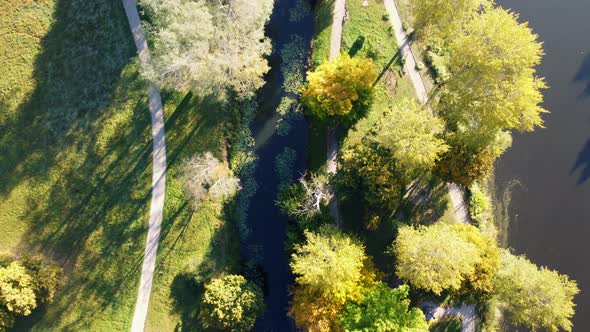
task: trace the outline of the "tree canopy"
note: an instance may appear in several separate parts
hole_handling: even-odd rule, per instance
[[[463,26],[460,34],[449,43],[450,56],[448,64],[453,77],[441,87],[441,103],[439,110],[458,134],[464,144],[478,147],[489,145],[496,137],[499,131],[515,129],[522,131],[530,131],[542,125],[541,113],[547,112],[540,105],[543,99],[541,90],[546,88],[545,80],[535,75],[535,68],[540,62],[543,54],[542,45],[526,23],[517,23],[518,16],[501,8],[490,8],[475,16]]]
[[[273,0],[248,1],[244,0],[224,0],[216,1],[196,0],[192,1],[176,0],[140,0],[149,16],[153,26],[149,30],[153,42],[152,53],[152,67],[144,69],[144,75],[164,88],[186,91],[191,90],[202,95],[212,94],[223,95],[228,88],[241,96],[252,96],[256,90],[264,84],[263,76],[269,69],[265,56],[271,53],[271,44],[264,34],[264,28],[273,8]]]
[[[371,271],[365,269],[366,257],[363,246],[339,231],[335,227],[326,225],[322,227],[318,233],[305,232],[306,240],[303,244],[296,245],[292,255],[290,265],[295,276],[295,285],[293,291],[293,302],[290,312],[299,327],[315,330],[330,331],[333,323],[345,302],[351,300],[356,301],[361,298],[364,287],[375,278]]]
[[[377,77],[377,72],[371,59],[355,57],[351,58],[346,54],[341,54],[335,59],[318,66],[314,71],[308,72],[307,77],[308,83],[302,88],[302,101],[310,115],[320,121],[327,121],[333,123],[350,124],[360,116],[367,109],[370,102],[374,83]]]
[[[387,111],[377,126],[375,140],[383,146],[391,150],[394,158],[398,160],[401,166],[406,169],[413,170],[430,170],[433,166],[439,155],[447,151],[447,146],[444,141],[440,136],[444,129],[444,122],[437,117],[434,117],[429,110],[420,106],[416,100],[412,99],[406,99],[401,102]]]
[[[516,256],[507,251],[503,251],[501,258],[501,267],[497,273],[494,282],[496,294],[509,314],[513,323],[526,326],[532,330],[545,329],[549,331],[558,331],[562,329],[566,331],[572,331],[571,319],[574,314],[574,307],[573,298],[579,291],[576,282],[563,275],[544,267],[540,268],[523,256]]]
[[[32,310],[37,307],[37,302],[34,290],[33,279],[27,272],[24,266],[20,263],[15,261],[6,267],[0,269],[0,303],[6,307],[8,311],[16,315],[20,315],[25,316],[30,314]]]
[[[350,302],[345,305],[343,310],[339,317],[338,324],[345,331],[403,332],[420,332],[428,330],[428,325],[422,311],[417,308],[410,308],[410,301],[408,298],[409,288],[406,284],[393,289],[380,282],[377,286],[368,291],[360,302]]]
[[[226,330],[237,331],[250,331],[255,323],[256,319],[262,312],[264,308],[263,297],[261,289],[253,283],[246,280],[243,276],[237,275],[228,275],[223,277],[212,279],[205,287],[205,292],[203,296],[200,318],[206,327],[212,327]]]
[[[482,235],[476,227],[464,224],[451,225],[438,223],[428,227],[422,226],[416,228],[405,226],[399,229],[399,234],[394,242],[393,249],[397,262],[397,275],[401,278],[407,280],[415,286],[439,294],[445,290],[460,290],[468,281],[475,290],[486,292],[492,291],[492,278],[499,266],[499,252],[493,241]]]

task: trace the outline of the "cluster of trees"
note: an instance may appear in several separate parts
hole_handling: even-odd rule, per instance
[[[63,271],[60,267],[46,263],[41,257],[34,257],[32,258],[27,258],[17,261],[7,260],[1,264],[0,271],[0,330],[5,330],[11,327],[14,323],[16,317],[30,315],[33,310],[43,303],[52,303],[57,289],[63,278]]]
[[[271,53],[271,43],[264,33],[264,28],[270,16],[273,6],[273,0],[250,1],[246,0],[222,0],[218,1],[200,0],[140,0],[141,5],[150,19],[148,30],[152,44],[152,67],[142,69],[144,76],[164,88],[185,91],[191,90],[201,95],[215,94],[219,96],[223,95],[228,91],[233,91],[240,97],[251,97],[257,89],[263,85],[264,81],[262,77],[269,69],[265,56]]]
[[[535,68],[540,62],[543,54],[542,45],[526,23],[519,23],[517,15],[494,5],[490,0],[457,0],[451,1],[419,0],[412,3],[416,33],[429,47],[444,56],[449,75],[440,85],[432,102],[439,115],[445,119],[447,130],[445,138],[450,148],[442,157],[437,167],[439,175],[448,180],[467,186],[490,172],[494,160],[511,144],[510,130],[531,131],[543,124],[541,114],[547,111],[540,106],[543,99],[541,91],[546,88],[544,79],[536,75]]]
[[[316,232],[305,231],[305,241],[295,246],[290,265],[295,276],[295,284],[293,288],[293,300],[290,312],[299,327],[312,331],[331,331],[336,330],[359,331],[427,331],[427,325],[424,314],[417,308],[410,308],[410,302],[407,298],[409,291],[407,285],[393,289],[378,281],[379,274],[374,267],[370,259],[365,253],[364,246],[359,242],[337,230],[334,226],[324,225]]]
[[[436,224],[428,227],[421,226],[417,228],[406,226],[401,228],[392,248],[397,264],[397,275],[416,287],[438,294],[443,292],[476,294],[496,297],[503,307],[508,313],[513,323],[525,326],[535,330],[542,328],[552,331],[571,330],[571,318],[574,313],[573,297],[579,292],[576,282],[571,280],[566,276],[545,268],[539,268],[523,256],[515,256],[506,250],[502,250],[489,238],[483,235],[476,227],[463,224],[454,225]]]

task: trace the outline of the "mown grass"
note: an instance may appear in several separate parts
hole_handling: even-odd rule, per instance
[[[134,63],[135,50],[121,3],[117,1],[47,0],[34,1],[10,0],[0,4],[0,75],[0,195],[0,253],[18,255],[40,252],[56,260],[66,268],[67,278],[54,303],[17,322],[16,330],[73,331],[121,331],[130,329],[144,249],[151,184],[151,133],[145,86]],[[172,330],[197,305],[199,292],[184,277],[187,272],[230,270],[236,264],[238,253],[233,228],[223,223],[223,206],[208,204],[198,213],[191,213],[176,177],[176,166],[183,157],[197,152],[212,150],[221,158],[221,138],[227,115],[217,110],[213,104],[189,95],[172,94],[165,97],[169,173],[165,215],[148,327],[158,330]]]
[[[213,276],[223,273],[236,273],[239,262],[239,240],[231,213],[231,205],[225,206],[218,202],[207,202],[196,212],[192,210],[186,196],[182,193],[182,184],[178,179],[178,167],[182,160],[195,154],[211,151],[218,159],[225,159],[224,144],[225,125],[230,119],[230,114],[224,111],[224,106],[212,100],[199,98],[189,94],[172,93],[164,98],[167,131],[168,157],[167,189],[165,211],[152,295],[150,301],[146,331],[172,331],[178,329],[199,331],[204,329],[198,324],[197,318],[203,283]]]
[[[312,40],[312,67],[318,66],[329,59],[331,36],[332,28],[331,30],[334,5],[334,0],[318,0],[314,7],[314,36]]]
[[[50,330],[84,330],[101,331],[128,330],[130,326],[141,264],[150,194],[151,162],[150,122],[146,104],[145,87],[132,60],[135,50],[121,3],[114,1],[49,0],[37,1],[10,0],[2,2],[0,44],[1,71],[0,100],[1,113],[0,160],[0,252],[19,255],[41,252],[65,266],[67,278],[54,303],[17,322],[17,329]]]

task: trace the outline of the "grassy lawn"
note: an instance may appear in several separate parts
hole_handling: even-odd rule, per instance
[[[40,252],[54,259],[65,267],[67,278],[54,303],[17,322],[16,330],[124,331],[130,328],[143,254],[150,197],[151,173],[151,132],[145,85],[140,79],[133,61],[135,50],[121,3],[117,1],[45,0],[38,1],[10,0],[0,4],[0,60],[4,65],[0,69],[0,177],[0,253],[18,255]],[[237,264],[238,252],[233,228],[223,223],[223,206],[208,204],[198,213],[191,213],[175,175],[178,162],[189,154],[210,150],[222,158],[221,142],[226,114],[215,110],[216,106],[188,95],[171,94],[164,97],[170,171],[162,236],[148,326],[152,330],[173,330],[182,319],[189,316],[198,300],[198,292],[186,276],[193,272],[230,270]]]
[[[1,75],[0,92],[0,194],[0,253],[19,255],[41,252],[65,266],[67,278],[54,303],[17,322],[17,329],[52,330],[84,330],[101,331],[128,330],[130,326],[141,264],[150,196],[151,160],[150,122],[146,104],[145,88],[131,59],[136,54],[121,2],[101,0],[89,2],[80,0],[38,1],[11,0],[2,2],[0,42]]]
[[[314,8],[314,36],[312,42],[312,67],[318,66],[329,59],[331,35],[331,29],[334,4],[334,0],[318,0]]]
[[[178,180],[177,167],[183,159],[192,155],[210,151],[223,160],[224,123],[229,121],[229,114],[222,111],[223,107],[213,102],[195,97],[191,94],[183,95],[175,93],[164,97],[169,165],[165,211],[157,264],[146,329],[148,331],[172,331],[181,326],[185,330],[202,330],[195,317],[198,313],[199,298],[202,292],[202,281],[208,280],[211,276],[224,272],[236,272],[239,261],[239,241],[234,224],[223,220],[232,220],[228,215],[229,208],[217,202],[206,202],[197,212],[193,212]]]

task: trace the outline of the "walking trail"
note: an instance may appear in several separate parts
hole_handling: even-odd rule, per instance
[[[161,97],[159,91],[153,83],[149,83],[148,89],[149,107],[151,117],[153,146],[153,157],[152,193],[147,237],[140,281],[131,330],[135,332],[143,332],[145,324],[152,285],[155,266],[164,205],[166,178],[166,150],[164,121]],[[151,59],[145,35],[142,30],[136,0],[122,0],[142,67],[148,65]]]
[[[334,59],[339,55],[341,46],[343,23],[346,12],[346,4],[345,0],[335,0],[334,7],[331,35],[330,52],[330,60]],[[327,128],[327,170],[328,174],[335,174],[337,171],[337,163],[338,141],[336,135],[336,128]],[[334,194],[329,203],[330,213],[340,227],[341,221],[337,199]]]
[[[422,77],[416,68],[417,60],[411,48],[394,0],[383,0],[388,13],[394,30],[395,36],[400,46],[400,52],[403,59],[405,59],[404,65],[405,71],[408,75],[416,91],[416,95],[422,104],[427,104],[428,100],[428,94]],[[462,321],[462,332],[475,332],[475,309],[473,305],[464,305],[460,307],[437,307],[434,312],[435,320],[446,315],[452,315],[460,317]],[[457,185],[452,183],[447,183],[448,191],[454,211],[455,219],[463,223],[471,223],[468,214],[468,210],[463,197],[463,193]]]

